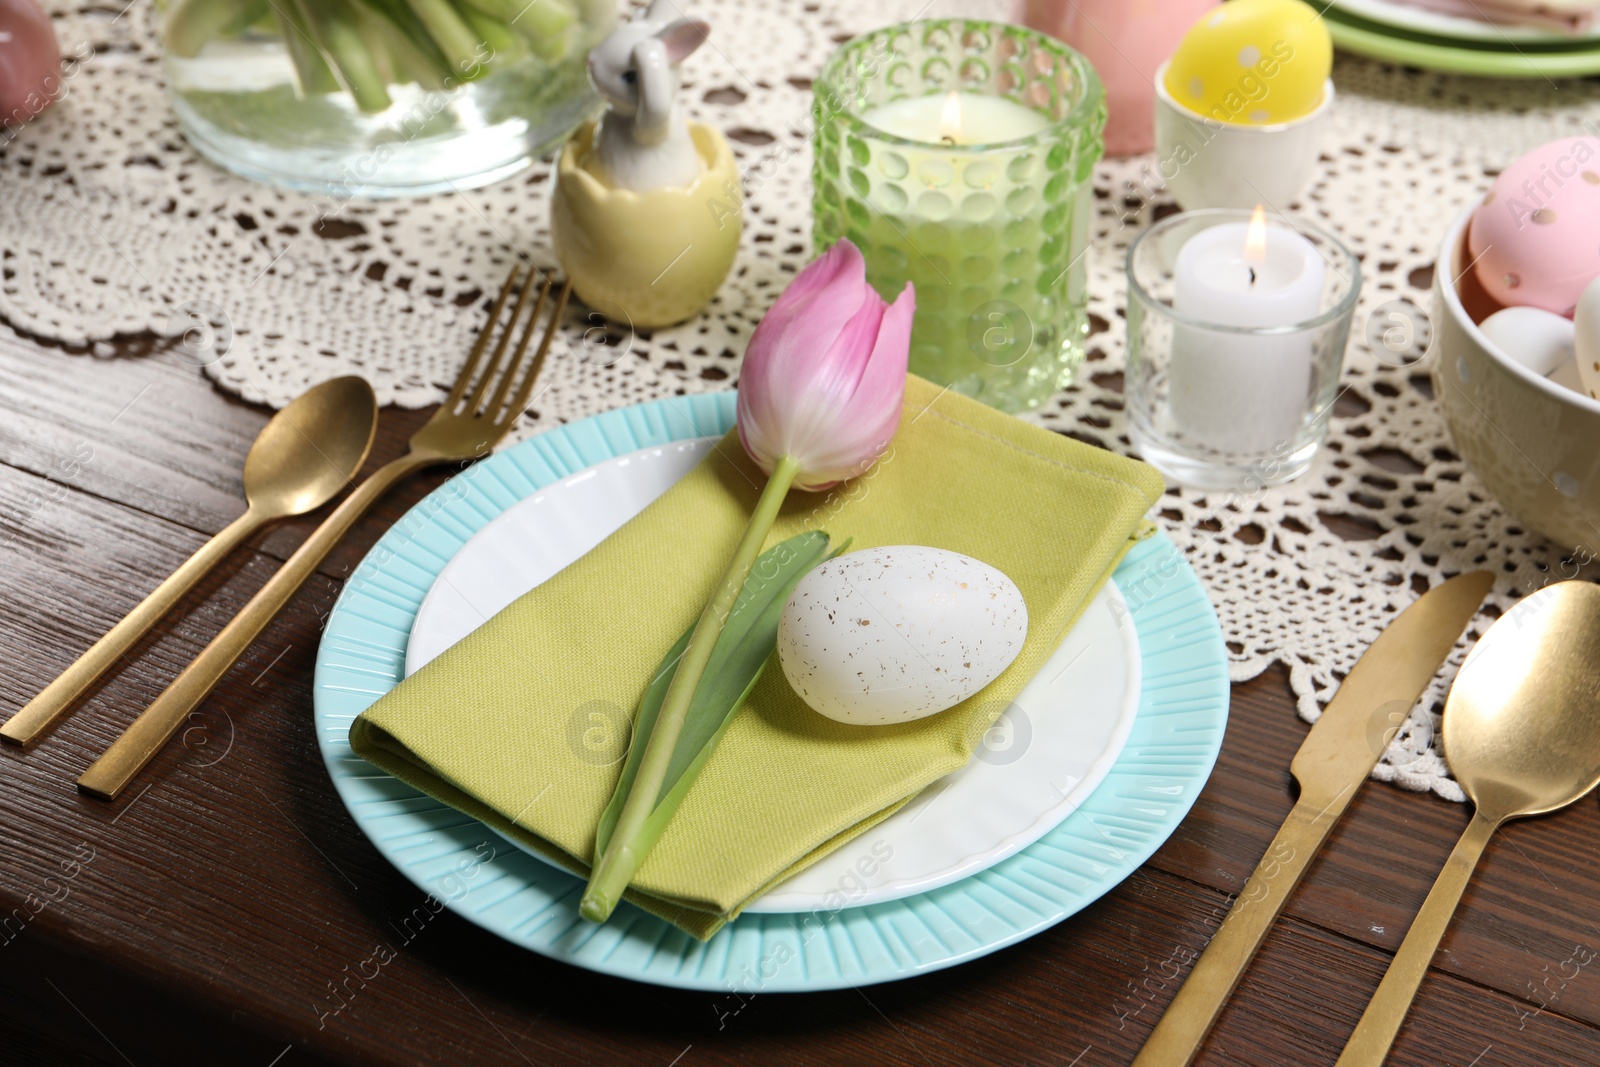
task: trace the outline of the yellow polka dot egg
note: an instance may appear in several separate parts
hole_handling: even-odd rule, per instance
[[[1244,125],[1284,124],[1308,115],[1321,104],[1332,61],[1332,45],[1327,27],[1314,8],[1300,0],[1231,0],[1203,16],[1181,40],[1168,65],[1164,81],[1168,94],[1186,109],[1220,122]]]

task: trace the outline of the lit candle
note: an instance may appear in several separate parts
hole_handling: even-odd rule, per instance
[[[938,145],[961,145],[1010,141],[1032,136],[1045,128],[1050,120],[1032,109],[1005,98],[965,92],[952,91],[898,100],[864,112],[861,120],[896,137]]]
[[[814,84],[813,244],[820,251],[846,236],[863,251],[870,283],[881,293],[897,294],[909,280],[918,294],[909,361],[913,372],[1009,412],[1038,406],[1064,385],[1083,358],[1087,326],[1087,248],[1093,202],[1092,165],[1100,155],[1104,111],[1098,77],[1083,58],[1052,39],[1020,27],[970,20],[934,20],[889,27],[855,38],[830,57]]]
[[[1306,411],[1312,380],[1313,346],[1309,335],[1290,332],[1280,335],[1241,334],[1177,325],[1174,330],[1169,389],[1176,428],[1193,443],[1222,453],[1266,453],[1295,439]],[[1288,228],[1268,224],[1259,204],[1250,222],[1219,225],[1200,232],[1181,248],[1174,264],[1174,309],[1181,315],[1218,326],[1256,328],[1291,327],[1316,317],[1321,310],[1325,265],[1314,244]]]
[[[1061,355],[1071,340],[1059,325],[1061,311],[1087,279],[1081,260],[1074,262],[1064,240],[1051,240],[1052,229],[1087,234],[1088,196],[1066,213],[1042,194],[1052,175],[1040,164],[1040,155],[1022,152],[1023,165],[1009,165],[1018,156],[986,152],[987,145],[1026,144],[1052,124],[1048,117],[1004,97],[951,91],[897,100],[862,113],[861,120],[876,129],[921,146],[886,147],[883,166],[869,179],[874,187],[861,198],[861,225],[849,232],[866,255],[869,279],[881,292],[898,291],[908,279],[915,284],[919,304],[910,348],[912,371],[1009,410],[1035,405],[1062,384]]]

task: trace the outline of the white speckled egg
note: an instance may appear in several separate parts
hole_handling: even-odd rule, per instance
[[[819,565],[798,583],[781,616],[777,641],[780,663],[791,686],[814,710],[841,723],[879,725],[911,721],[950,708],[976,693],[1010,665],[1022,648],[1028,625],[1026,605],[1016,585],[995,567],[953,552],[920,546],[891,546],[856,551]]]

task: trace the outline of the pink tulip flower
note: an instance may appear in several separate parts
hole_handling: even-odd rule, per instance
[[[623,796],[609,842],[596,859],[580,904],[580,914],[596,923],[606,921],[658,836],[646,832],[694,698],[725,625],[791,486],[817,491],[864,473],[884,453],[898,426],[903,401],[915,296],[911,283],[888,305],[866,281],[863,255],[849,240],[842,240],[797,275],[759,324],[747,347],[738,390],[737,425],[745,448],[769,477],[722,578],[703,611],[677,662],[631,784]]]
[[[737,425],[745,449],[769,475],[786,456],[800,467],[794,486],[815,492],[865,472],[886,449],[898,426],[902,406],[915,301],[914,287],[909,282],[892,304],[886,303],[866,280],[863,254],[846,238],[798,273],[757,327],[747,347],[739,383]]]
[[[0,128],[21,125],[38,114],[58,96],[62,88],[60,51],[51,20],[35,0],[0,0]]]

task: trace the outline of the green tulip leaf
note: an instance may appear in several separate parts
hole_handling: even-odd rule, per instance
[[[646,852],[657,840],[772,657],[783,608],[798,581],[828,555],[829,536],[820,531],[805,532],[775,546],[757,558],[717,640],[704,674],[693,696],[651,815],[638,839],[639,848]],[[629,795],[672,677],[694,631],[692,625],[668,652],[640,701],[630,746],[616,789],[597,826],[595,856],[603,854]]]

